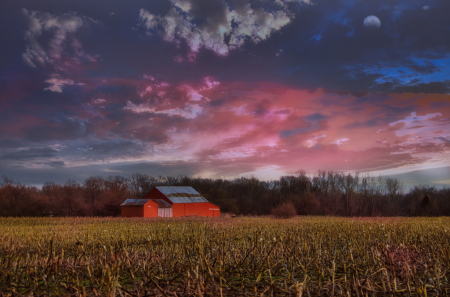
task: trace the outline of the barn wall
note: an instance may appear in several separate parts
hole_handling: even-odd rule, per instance
[[[204,207],[204,213],[206,213],[208,217],[220,217],[220,208],[217,206],[213,204],[208,202],[209,203],[203,203],[205,204],[201,207]]]
[[[192,212],[195,212],[195,215],[200,216],[215,217],[219,217],[220,215],[220,208],[208,202],[203,202],[205,203],[198,203],[192,204],[192,207],[196,209]]]
[[[217,206],[211,203],[207,203],[209,204],[209,213],[211,217],[220,217],[220,207]]]
[[[195,208],[196,208],[196,212],[198,216],[211,216],[209,213],[208,208],[209,210],[208,204],[210,203],[196,203]]]
[[[220,208],[217,206],[208,202],[203,203],[177,203],[173,204],[172,209],[172,213],[173,217],[194,216],[218,217],[220,217]]]
[[[197,215],[197,213],[195,205],[192,203],[186,203],[184,204],[185,206],[185,215],[188,216],[192,216]]]
[[[181,217],[185,216],[185,210],[184,205],[186,204],[179,204],[177,203],[172,205],[172,216],[175,217]]]
[[[142,206],[122,206],[121,209],[121,217],[143,217],[144,215],[144,210],[143,212],[144,207]]]
[[[144,217],[158,217],[158,206],[155,202],[150,200],[149,202],[144,205]]]

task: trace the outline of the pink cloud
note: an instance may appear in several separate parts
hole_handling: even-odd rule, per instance
[[[335,145],[340,146],[348,142],[350,140],[347,138],[341,138],[336,140],[330,143],[333,144],[337,144]]]
[[[127,140],[147,148],[134,152],[130,160],[151,161],[175,161],[192,162],[219,176],[226,174],[266,173],[272,169],[276,175],[282,172],[287,174],[303,169],[311,173],[321,169],[330,170],[370,172],[444,161],[450,150],[450,109],[444,106],[438,110],[424,103],[424,97],[411,94],[372,95],[367,93],[362,99],[349,94],[327,93],[320,89],[314,91],[300,90],[269,83],[252,84],[240,82],[220,82],[208,76],[196,84],[162,81],[147,75],[140,79],[121,79],[99,78],[92,79],[55,77],[51,85],[64,91],[64,86],[83,82],[82,92],[88,92],[90,100],[83,106],[73,105],[65,107],[65,111],[71,114],[73,121],[86,129],[84,134],[92,138],[79,138],[80,142],[96,141]],[[2,127],[2,131],[7,134],[26,135],[29,122],[36,126],[48,127],[56,137],[64,132],[57,129],[58,122],[36,117],[27,118],[17,117],[28,124],[14,125],[15,129]],[[105,86],[124,86],[131,92],[127,94],[104,92]],[[108,162],[118,162],[127,159],[126,155],[119,158],[109,157]],[[431,97],[434,102],[441,102],[449,97]]]
[[[312,170],[323,169],[346,170],[362,170],[369,171],[406,166],[426,162],[431,158],[411,155],[411,151],[425,153],[441,154],[449,149],[435,145],[421,146],[417,143],[410,143],[406,148],[404,135],[398,133],[405,125],[400,121],[391,126],[384,119],[392,97],[387,94],[382,102],[376,100],[359,103],[356,97],[349,95],[326,94],[319,90],[314,93],[290,89],[280,90],[279,86],[262,88],[256,87],[250,90],[243,90],[221,84],[217,91],[210,96],[213,103],[216,98],[223,96],[223,89],[230,95],[221,105],[205,107],[205,111],[209,116],[189,124],[190,130],[201,132],[202,137],[208,138],[208,148],[196,152],[195,154],[199,160],[233,160],[233,162],[251,162],[266,166],[273,165],[282,168],[288,172],[301,168]],[[318,112],[326,118],[313,123],[309,122],[307,117]],[[286,137],[282,137],[282,131],[294,131]],[[353,112],[349,107],[361,109],[358,113]],[[442,125],[445,131],[450,132],[450,127]],[[377,119],[369,124],[363,124],[369,120]],[[441,132],[435,135],[439,137],[446,133]],[[381,130],[385,131],[382,136],[377,132]],[[417,107],[421,108],[420,103],[416,101]],[[393,107],[400,102],[392,102]],[[437,126],[431,130],[437,132]],[[429,122],[434,127],[437,123]],[[196,137],[191,141],[199,141]],[[427,121],[433,118],[427,116]]]
[[[104,99],[100,98],[99,98],[94,100],[93,101],[94,104],[100,104],[108,102]]]

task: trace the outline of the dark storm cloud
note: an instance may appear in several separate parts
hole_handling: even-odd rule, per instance
[[[432,109],[437,109],[450,107],[450,101],[442,101],[440,102],[434,102],[430,103],[430,107],[434,108]]]
[[[34,168],[8,164],[0,163],[0,176],[5,176],[15,181],[30,185],[42,186],[46,182],[53,182],[63,184],[70,179],[80,183],[91,176],[101,175],[102,171],[102,168],[96,168],[96,166],[88,166],[64,167],[62,163],[46,163],[44,167]],[[103,173],[105,177],[109,175],[116,175]]]
[[[46,141],[53,140],[58,140],[73,139],[81,137],[86,136],[86,127],[88,124],[86,121],[82,120],[62,118],[57,120],[51,120],[38,126],[34,126],[30,127],[26,134],[25,139],[36,142]]]
[[[224,104],[225,102],[225,100],[223,99],[216,99],[218,100],[211,101],[210,104],[212,106],[220,106]]]
[[[322,128],[320,124],[317,122],[327,120],[327,116],[325,116],[319,113],[315,113],[305,116],[303,119],[308,123],[310,123],[308,127],[304,127],[296,129],[288,130],[284,130],[280,132],[280,137],[284,138],[287,137],[297,134],[302,133],[306,133],[318,130]]]
[[[311,132],[317,130],[321,128],[321,127],[318,123],[314,122],[308,127],[290,130],[285,130],[280,132],[280,137],[285,138],[283,137],[288,137],[296,134],[303,133]]]
[[[445,94],[449,94],[450,92],[450,80],[445,80],[447,81],[438,82],[422,83],[418,83],[414,85],[399,86],[395,86],[388,91],[400,92],[398,93],[406,92],[431,94],[436,93]]]
[[[46,165],[52,167],[61,168],[59,167],[64,167],[66,165],[65,162],[61,161],[52,161],[48,162],[34,162],[34,164],[41,165]]]
[[[279,31],[283,35],[275,34],[269,39],[258,44],[246,43],[242,51],[230,52],[225,64],[204,53],[206,59],[215,61],[206,67],[211,71],[216,67],[223,78],[230,79],[228,72],[235,79],[249,80],[256,79],[270,79],[307,88],[323,87],[338,90],[362,91],[373,90],[386,92],[393,91],[402,92],[402,86],[412,91],[422,91],[405,85],[403,81],[393,76],[389,78],[386,74],[390,68],[405,68],[404,73],[424,75],[438,72],[440,68],[432,63],[446,57],[450,46],[448,39],[449,27],[437,25],[438,19],[441,25],[446,17],[445,11],[450,9],[449,3],[439,2],[428,11],[424,12],[420,5],[415,6],[409,4],[400,13],[392,3],[387,1],[375,2],[359,1],[350,7],[344,2],[336,1],[333,6],[323,1],[316,1],[314,6],[304,6],[296,11],[295,19]],[[378,30],[367,31],[362,25],[362,21],[369,12],[377,14],[382,20],[382,27]],[[386,85],[382,88],[376,86],[383,83],[380,78],[385,78],[392,80],[392,85]],[[411,30],[412,23],[418,21],[421,30]],[[244,70],[240,72],[232,71],[228,68],[237,66]],[[447,89],[438,87],[435,92],[446,93]],[[426,60],[419,63],[412,60],[417,58]],[[281,55],[276,56],[278,49],[283,50]],[[198,61],[203,61],[201,52],[198,56]],[[431,42],[418,42],[423,39]]]
[[[50,161],[52,162],[48,162],[44,164],[52,167],[63,167],[65,166],[65,162],[61,161]]]
[[[0,60],[4,65],[21,59],[21,54],[25,52],[23,32],[28,28],[28,20],[21,10],[36,11],[42,16],[47,13],[56,18],[66,13],[66,17],[77,17],[83,24],[75,35],[83,47],[83,53],[96,58],[98,65],[89,69],[91,76],[112,76],[129,77],[143,74],[150,71],[173,81],[197,81],[208,74],[223,80],[240,80],[245,81],[272,80],[303,88],[314,89],[320,87],[335,90],[397,92],[406,91],[419,92],[423,89],[437,87],[433,92],[448,93],[448,86],[432,85],[443,81],[439,76],[423,82],[421,76],[440,72],[439,59],[447,58],[450,47],[449,27],[445,21],[450,7],[449,1],[432,1],[424,11],[422,1],[395,2],[389,1],[357,1],[350,4],[345,1],[313,1],[315,5],[300,5],[287,1],[284,7],[271,2],[224,1],[220,0],[208,1],[201,0],[183,1],[159,1],[155,2],[137,1],[124,5],[117,1],[99,3],[94,10],[89,1],[79,1],[72,3],[49,1],[43,4],[23,0],[10,4],[1,22],[11,30],[2,30],[3,44],[13,43],[18,49],[14,52],[5,48]],[[169,42],[158,34],[158,29],[144,30],[139,21],[139,10],[143,9],[155,16],[163,17],[175,8],[182,12],[179,7],[188,4],[194,27],[211,35],[202,35],[209,44],[200,45],[194,62],[187,61],[190,48],[187,38],[178,38],[176,42]],[[230,48],[225,58],[214,53],[214,45],[228,44],[231,35],[219,35],[221,26],[225,29],[227,22],[227,13],[232,9],[250,21],[252,16],[256,19],[261,8],[265,14],[261,14],[262,21],[270,13],[283,11],[289,19],[288,23],[273,30],[271,34],[256,42],[255,35],[244,36],[231,24],[234,34],[242,37],[240,46],[235,49]],[[393,76],[389,79],[387,73],[390,67],[406,74],[419,74],[419,81],[411,86]],[[370,14],[376,14],[383,24],[379,30],[366,30],[362,25],[363,19]],[[23,62],[16,62],[15,67],[25,68]],[[182,57],[182,62],[175,62],[175,56]],[[254,23],[260,28],[264,28],[262,23]],[[378,80],[385,77],[389,82]],[[13,22],[14,18],[20,22]]]
[[[57,151],[53,149],[47,148],[28,148],[30,149],[17,150],[17,151],[2,153],[4,154],[0,154],[0,160],[15,160],[17,161],[33,159],[51,158],[56,156]]]
[[[342,15],[334,17],[330,11],[318,1],[316,6],[308,8],[321,10],[320,14],[316,15],[322,22],[308,31],[294,30],[295,23],[300,22],[302,11],[298,12],[299,17],[283,32],[286,39],[288,35],[299,42],[292,42],[280,58],[285,60],[285,64],[292,64],[291,69],[284,79],[297,78],[299,84],[336,89],[353,90],[364,90],[379,89],[377,85],[381,83],[378,79],[386,77],[386,69],[403,67],[409,69],[409,73],[429,74],[440,70],[430,61],[425,61],[423,65],[415,63],[410,59],[417,58],[426,58],[425,51],[435,53],[434,59],[445,58],[447,54],[441,49],[450,49],[450,42],[444,36],[448,34],[448,29],[444,26],[436,26],[436,18],[442,20],[446,17],[444,11],[450,8],[449,3],[440,2],[441,9],[446,8],[426,17],[422,16],[423,10],[419,7],[409,6],[399,15],[395,15],[393,3],[384,1],[378,2],[359,1],[355,3],[350,7],[346,9],[344,2],[338,2],[336,14]],[[378,16],[383,21],[380,30],[366,30],[362,25],[362,21],[369,11]],[[392,83],[381,90],[385,92],[394,91],[401,91],[402,81],[392,77]],[[429,45],[425,43],[428,50],[414,41],[431,38],[434,40]],[[424,27],[417,31],[411,29],[411,23],[417,20],[421,20],[417,23]],[[320,40],[313,39],[314,34],[320,33]],[[439,88],[435,91],[445,93],[446,89]]]
[[[223,25],[227,23],[227,17],[226,10],[227,8],[226,3],[221,0],[199,0],[191,1],[180,1],[180,3],[190,3],[190,11],[195,19],[199,22],[204,22],[206,28],[211,31],[216,31],[220,25]]]
[[[289,114],[290,112],[290,110],[286,109],[282,110],[279,110],[274,113],[276,114]]]
[[[425,65],[412,64],[407,67],[416,72],[424,74],[430,74],[439,71],[439,68],[432,63],[427,61],[426,63],[425,61]]]
[[[436,139],[438,139],[445,143],[450,144],[450,139],[448,139],[444,137],[439,137]]]
[[[199,173],[202,167],[199,163],[183,162],[166,162],[162,163],[146,162],[139,162],[132,164],[116,164],[109,167],[109,170],[117,172],[121,175],[128,176],[136,172],[147,174],[147,175],[156,177],[162,175],[160,176],[165,176],[169,175],[171,176],[186,175],[193,176]]]
[[[448,187],[448,180],[446,180],[446,177],[450,176],[450,167],[441,167],[439,168],[427,169],[411,171],[411,172],[392,175],[391,177],[401,180],[404,184],[407,190],[411,189],[417,186],[426,185],[430,185],[436,187]]]
[[[22,147],[26,145],[26,141],[25,141],[21,139],[17,139],[6,137],[2,137],[4,138],[0,138],[0,148],[3,149],[8,149],[13,148]]]
[[[221,170],[221,174],[218,174],[217,177],[242,174],[242,165],[236,165],[218,162],[214,164],[193,162],[174,161],[172,162],[148,162],[120,163],[101,165],[88,165],[73,167],[64,167],[64,162],[47,162],[43,168],[32,168],[17,166],[6,165],[0,162],[0,177],[5,176],[15,181],[26,184],[30,184],[40,186],[49,181],[62,184],[69,179],[81,183],[86,179],[93,176],[101,176],[105,178],[109,176],[119,176],[128,177],[135,173],[140,173],[155,177],[162,176],[197,176],[205,170],[209,169],[213,166],[217,171]],[[250,172],[256,168],[253,166],[245,166],[245,171]]]
[[[373,127],[377,125],[378,124],[376,120],[368,120],[370,121],[360,122],[356,122],[345,126],[345,128],[354,128],[369,127]],[[392,122],[392,120],[388,121],[391,122]]]
[[[122,158],[140,155],[148,150],[146,147],[139,143],[134,142],[130,141],[110,141],[108,142],[102,142],[91,145],[86,149],[85,154],[92,158],[97,159],[101,159],[113,157],[117,157]]]
[[[326,119],[327,117],[319,113],[316,113],[309,115],[304,118],[305,120],[313,122],[314,121],[321,121]]]

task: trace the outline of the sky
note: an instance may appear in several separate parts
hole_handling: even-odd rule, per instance
[[[395,176],[408,186],[419,185],[450,186],[450,0],[231,0],[90,1],[30,0],[3,1],[0,12],[0,175],[31,185],[38,185],[48,181],[63,183],[70,179],[80,182],[91,176],[129,175],[136,172],[153,176],[180,175],[214,178],[256,177],[267,181],[304,170],[310,175],[320,170]],[[370,15],[375,22],[363,22]]]

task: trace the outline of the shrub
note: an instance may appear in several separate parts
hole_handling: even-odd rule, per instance
[[[272,215],[276,218],[289,218],[293,217],[297,215],[296,209],[293,203],[291,202],[285,202],[275,207],[277,208],[272,209]]]

